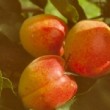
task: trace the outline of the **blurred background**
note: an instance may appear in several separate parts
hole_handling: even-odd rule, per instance
[[[0,76],[0,110],[25,110],[17,94],[17,88],[20,76],[23,70],[34,58],[31,56],[24,50],[20,44],[19,37],[19,30],[21,25],[25,19],[34,15],[45,13],[47,14],[51,14],[59,17],[65,21],[68,25],[70,29],[76,22],[77,22],[84,19],[88,19],[99,20],[103,21],[109,25],[110,25],[110,0],[0,0],[0,71],[1,69]],[[110,110],[110,75],[107,75],[107,76],[96,79],[91,79],[79,77],[75,77],[79,87],[78,93],[73,102],[71,101],[67,104],[64,106],[57,109],[58,110]]]

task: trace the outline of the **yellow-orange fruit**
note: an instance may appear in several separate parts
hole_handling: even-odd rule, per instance
[[[37,57],[44,55],[50,55],[48,54],[57,55],[62,55],[63,53],[62,48],[63,50],[63,42],[65,38],[67,31],[67,26],[65,22],[59,18],[55,16],[46,14],[39,14],[41,15],[37,15],[29,18],[25,20],[21,27],[20,32],[20,36],[21,42],[23,46],[32,56]]]
[[[73,97],[76,93],[77,89],[77,85],[75,81],[70,79],[67,75],[63,74],[65,73],[64,68],[64,62],[62,58],[58,56],[52,55],[47,55],[36,59],[34,61],[28,65],[21,76],[18,90],[19,90],[19,94],[22,100],[25,107],[27,108],[31,108],[34,110],[53,110],[57,107],[65,103]]]
[[[102,76],[110,72],[110,29],[108,25],[103,22],[99,21],[89,20],[84,20],[79,22],[78,22],[70,31],[67,36],[65,43],[65,57],[67,64],[67,66],[68,70],[76,73],[86,77],[97,77]]]

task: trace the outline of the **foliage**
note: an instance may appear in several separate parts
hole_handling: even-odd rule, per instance
[[[19,39],[19,30],[21,25],[26,18],[35,15],[42,13],[47,13],[55,15],[59,17],[69,24],[68,25],[68,26],[72,26],[77,22],[83,19],[98,19],[102,20],[108,24],[109,26],[110,24],[110,13],[108,12],[110,7],[110,0],[0,0],[0,67],[3,72],[2,74],[0,71],[0,95],[1,93],[0,102],[0,110],[25,110],[21,103],[18,96],[14,95],[15,91],[13,89],[13,85],[15,85],[15,90],[17,90],[17,87],[20,75],[22,71],[25,67],[33,58],[21,47]],[[87,79],[81,79],[80,77],[76,77],[76,79],[79,84],[79,94],[80,94],[86,91],[90,88],[93,87],[91,91],[82,95],[76,96],[77,97],[75,101],[73,100],[67,103],[63,106],[56,109],[57,110],[88,110],[110,110],[110,104],[109,106],[110,99],[108,99],[108,98],[110,94],[110,89],[108,85],[109,83],[110,76],[109,75],[103,78],[97,80],[99,81]],[[97,105],[95,103],[96,101]]]
[[[15,93],[12,82],[7,78],[2,76],[1,70],[0,72],[0,95],[1,97],[2,90],[5,88],[10,88],[14,94],[15,94]]]
[[[79,18],[79,17],[78,13],[75,7],[73,6],[75,5],[70,4],[72,3],[67,0],[58,1],[60,0],[51,0],[51,1],[56,8],[69,20],[73,22],[77,22]]]
[[[72,105],[75,101],[76,100],[74,96],[71,100],[70,100],[65,104],[55,109],[58,110],[70,110]]]
[[[96,17],[101,15],[101,10],[98,6],[97,8],[97,5],[92,3],[87,0],[79,0],[79,3],[82,7],[87,17],[87,18],[91,18]],[[90,7],[90,8],[89,9],[89,7]],[[96,11],[93,11],[94,10]]]
[[[62,15],[51,2],[52,1],[48,0],[48,2],[45,8],[45,13],[48,14],[54,15],[59,17],[65,21],[66,22],[67,22],[67,18]]]

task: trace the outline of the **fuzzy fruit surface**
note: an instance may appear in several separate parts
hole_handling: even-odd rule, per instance
[[[63,46],[63,42],[65,38],[65,36],[67,32],[67,26],[65,22],[59,18],[55,16],[46,14],[39,14],[41,15],[37,15],[29,18],[25,20],[21,27],[20,32],[20,36],[21,42],[23,46],[32,56],[37,57],[45,55],[50,55],[48,54],[57,55],[62,55],[63,49],[62,51]]]
[[[109,26],[108,26],[103,22],[99,21],[87,20],[83,20],[78,23],[72,28],[67,36],[67,38],[65,42],[65,57],[67,64],[67,66],[68,70],[76,73],[81,75],[81,76],[97,78],[96,77],[102,76],[110,72],[110,30]]]
[[[65,103],[75,95],[77,90],[77,85],[75,81],[70,79],[67,75],[63,74],[65,73],[64,68],[64,62],[62,58],[58,56],[54,55],[45,55],[47,56],[43,56],[36,59],[26,67],[26,68],[21,76],[19,84],[19,94],[26,108],[31,108],[35,110],[53,110],[57,107]]]

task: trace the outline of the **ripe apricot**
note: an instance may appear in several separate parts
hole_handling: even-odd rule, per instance
[[[33,16],[25,20],[21,27],[20,32],[20,36],[21,42],[23,46],[32,56],[37,57],[44,55],[50,55],[48,54],[57,55],[62,55],[63,53],[62,48],[63,50],[63,42],[65,38],[65,36],[67,32],[67,26],[65,22],[59,18],[55,16],[47,14],[41,14],[39,15]]]
[[[31,108],[34,110],[53,110],[57,107],[65,103],[75,95],[77,90],[77,85],[75,81],[70,79],[67,75],[63,74],[65,73],[64,68],[64,62],[62,58],[58,56],[54,55],[47,55],[36,59],[28,65],[21,76],[19,84],[19,94],[22,100],[25,107],[27,108]]]
[[[110,72],[110,29],[108,25],[101,21],[89,20],[85,20],[78,22],[70,31],[67,36],[65,43],[65,57],[67,64],[67,66],[68,70],[76,73],[82,75],[80,76],[91,77],[97,77],[102,76]]]

